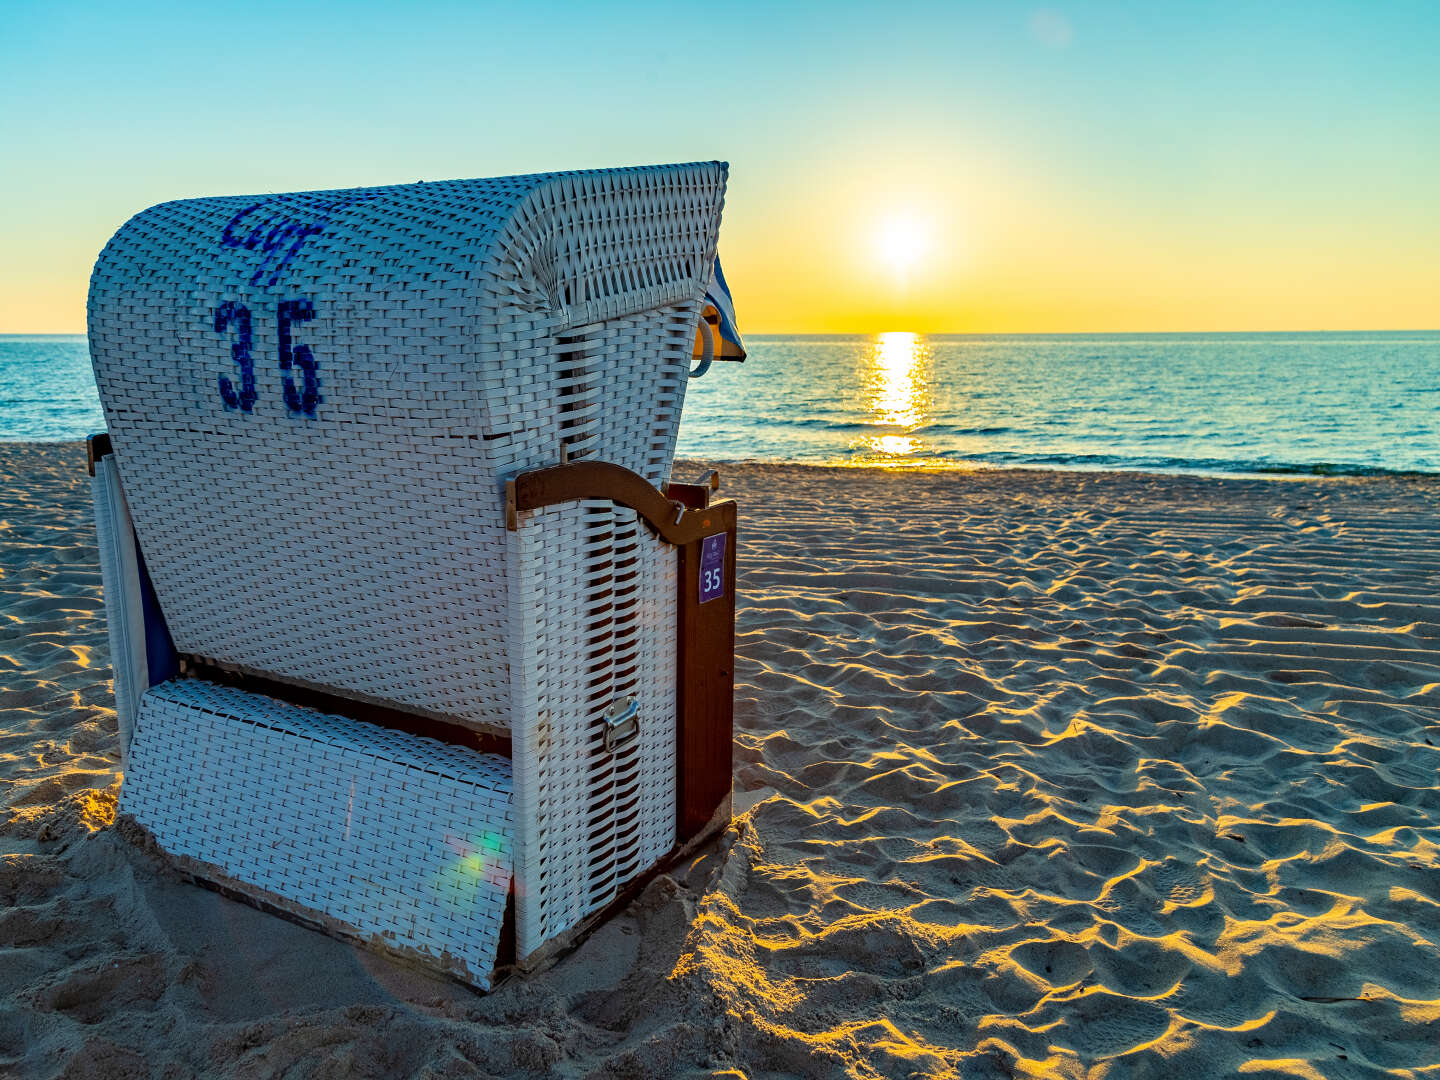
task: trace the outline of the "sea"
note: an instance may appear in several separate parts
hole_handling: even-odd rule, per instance
[[[1440,471],[1440,331],[1300,333],[1006,335],[923,335],[899,331],[868,335],[759,335],[748,337],[745,363],[716,362],[689,386],[676,456],[715,462],[754,460],[880,467],[1026,467],[1133,470],[1180,473],[1352,475]],[[104,427],[84,336],[0,335],[0,441],[78,440]]]

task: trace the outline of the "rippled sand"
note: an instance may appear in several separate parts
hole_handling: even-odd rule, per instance
[[[561,1076],[1440,1076],[1440,482],[1414,479],[1262,481],[1021,472],[898,474],[766,466],[725,467],[726,492],[742,500],[736,771],[739,827],[692,865],[653,884],[633,907],[547,973],[479,997],[183,883],[110,829],[118,774],[103,621],[82,449],[8,446],[0,452],[0,1066],[22,1075]]]

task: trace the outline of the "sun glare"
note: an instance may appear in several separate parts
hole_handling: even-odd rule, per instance
[[[875,235],[875,247],[879,259],[896,277],[902,277],[915,267],[928,253],[931,247],[931,230],[929,224],[916,215],[909,213],[894,213],[884,218],[879,222]]]

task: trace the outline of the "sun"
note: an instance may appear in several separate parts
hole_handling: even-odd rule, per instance
[[[932,244],[932,230],[929,222],[913,212],[898,211],[887,215],[878,222],[874,236],[876,254],[881,262],[897,277],[902,278],[917,266],[930,251]]]

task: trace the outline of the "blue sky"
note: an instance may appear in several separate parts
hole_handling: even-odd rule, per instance
[[[82,330],[85,281],[98,248],[128,215],[159,200],[196,195],[335,187],[614,164],[725,158],[733,169],[722,248],[748,324],[755,329],[1241,329],[1440,325],[1440,198],[1440,3],[1185,4],[519,4],[6,3],[0,11],[0,331]],[[878,270],[870,238],[895,211],[917,220],[930,238],[901,282]]]

